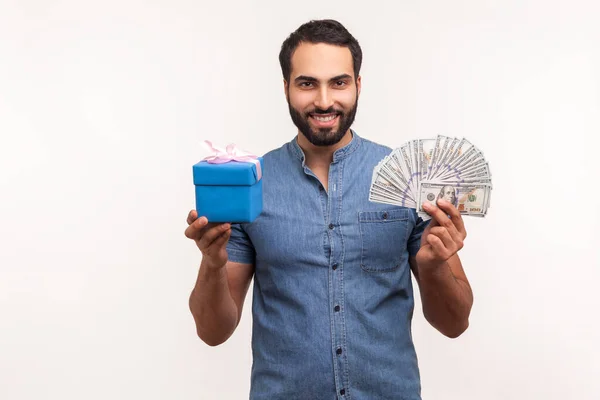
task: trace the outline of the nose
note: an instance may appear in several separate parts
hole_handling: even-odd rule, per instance
[[[318,92],[314,101],[314,105],[320,109],[325,110],[333,106],[333,98],[330,92],[328,87],[324,86]]]

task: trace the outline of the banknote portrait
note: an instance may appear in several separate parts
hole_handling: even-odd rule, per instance
[[[437,199],[442,199],[447,201],[454,205],[456,208],[457,204],[457,198],[456,189],[452,186],[446,185],[441,188],[439,194],[438,193]]]

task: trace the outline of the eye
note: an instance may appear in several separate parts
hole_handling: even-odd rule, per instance
[[[310,87],[314,84],[311,82],[305,81],[307,82],[302,82],[298,85],[301,87],[305,87],[303,88]]]
[[[338,86],[343,86],[347,83],[345,81],[339,80],[341,81],[337,81],[336,84]]]

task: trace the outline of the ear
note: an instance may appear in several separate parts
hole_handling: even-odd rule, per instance
[[[362,85],[361,80],[361,76],[359,75],[356,80],[357,92],[357,96],[360,96],[361,88]]]
[[[288,82],[284,79],[283,78],[284,88],[284,92],[286,99],[289,98],[289,86]]]

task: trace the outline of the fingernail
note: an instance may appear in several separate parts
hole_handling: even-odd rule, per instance
[[[446,200],[442,199],[438,199],[437,202],[438,205],[442,205],[443,206],[448,205],[448,202]]]
[[[427,210],[431,210],[432,207],[431,204],[426,202],[426,203],[423,204],[423,209]]]

